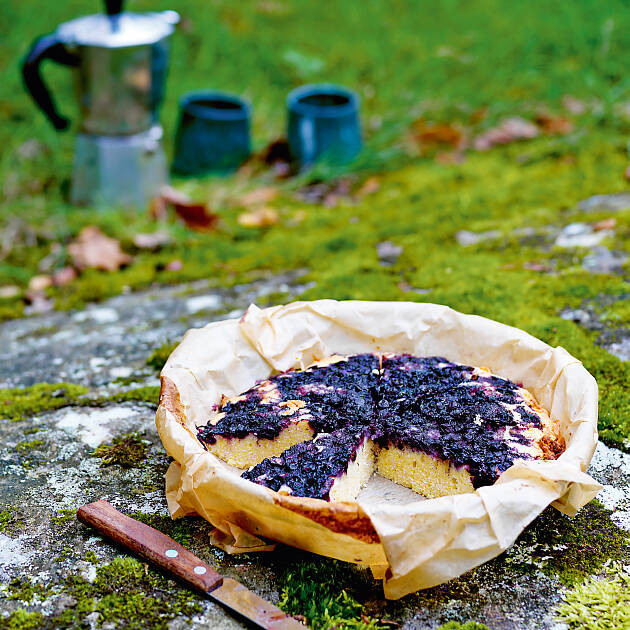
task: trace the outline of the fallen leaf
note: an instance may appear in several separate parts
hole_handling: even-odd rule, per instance
[[[183,264],[181,260],[177,259],[173,259],[175,260],[170,261],[165,265],[164,269],[167,271],[179,271],[183,268]]]
[[[53,281],[50,275],[35,275],[29,280],[28,287],[29,291],[37,292],[41,292],[53,285]]]
[[[75,267],[79,269],[88,268],[94,268],[109,271],[115,271],[131,263],[132,257],[122,251],[118,240],[108,237],[97,226],[88,226],[83,228],[76,239],[68,245],[68,251]]]
[[[349,177],[345,177],[326,182],[316,181],[305,186],[297,192],[300,198],[310,203],[323,204],[329,207],[335,207],[339,201],[343,199],[352,200],[352,191],[354,180]]]
[[[454,151],[440,152],[435,155],[435,159],[436,163],[445,165],[460,164],[464,161],[465,157],[464,152],[457,150]]]
[[[536,122],[546,135],[565,135],[569,133],[573,130],[573,123],[568,119],[564,117],[555,116],[545,113],[539,113],[536,118]]]
[[[244,194],[239,201],[240,205],[247,207],[249,206],[266,204],[275,199],[278,195],[278,189],[274,187],[261,187]]]
[[[205,204],[197,202],[193,202],[189,196],[182,192],[170,186],[164,186],[160,191],[160,195],[150,203],[150,210],[156,218],[166,218],[166,206],[171,205],[176,213],[185,223],[190,229],[201,231],[209,231],[215,229],[219,219],[219,215],[210,211]]]
[[[549,270],[547,266],[541,263],[535,262],[523,262],[523,268],[527,270],[538,272],[545,272]]]
[[[376,193],[380,188],[380,181],[376,176],[372,176],[365,180],[359,189],[356,194],[360,198]]]
[[[629,181],[630,181],[630,165],[625,169],[624,174],[624,178]]]
[[[416,143],[422,147],[427,149],[446,146],[453,147],[461,147],[465,142],[463,130],[459,127],[453,124],[432,122],[420,118],[413,123],[412,130],[412,135]]]
[[[484,151],[498,145],[504,145],[515,141],[535,138],[540,135],[540,130],[536,125],[520,117],[512,117],[503,120],[495,127],[489,129],[475,138],[474,143],[474,148],[479,151]]]
[[[593,230],[597,231],[606,230],[611,230],[615,228],[617,224],[616,218],[612,217],[597,222],[592,225]]]
[[[20,287],[13,285],[5,285],[0,287],[0,299],[8,299],[16,297],[20,295],[21,291]]]
[[[239,225],[246,227],[267,227],[275,224],[279,221],[279,216],[276,210],[265,206],[249,212],[241,213],[237,218]]]
[[[269,144],[258,154],[257,159],[270,166],[274,169],[277,178],[285,178],[291,175],[297,168],[290,150],[288,142],[285,138],[278,138]]]
[[[159,198],[163,200],[166,203],[174,206],[180,204],[184,205],[192,203],[192,199],[185,193],[167,185],[161,188]]]
[[[27,291],[25,293],[25,298],[28,304],[24,309],[25,314],[29,315],[38,314],[49,312],[54,309],[54,299],[48,297],[41,291]]]
[[[66,285],[72,282],[77,278],[77,272],[73,267],[67,266],[53,272],[52,277],[53,284],[56,286],[61,286]]]
[[[588,107],[586,103],[570,95],[565,95],[562,99],[562,103],[565,109],[570,113],[576,115],[580,115],[586,112]]]
[[[137,248],[142,249],[156,250],[170,243],[172,239],[170,234],[164,230],[160,230],[153,233],[142,233],[136,234],[133,238],[133,243]]]
[[[190,228],[199,231],[210,231],[216,228],[219,219],[219,215],[209,211],[205,204],[197,204],[192,203],[188,204],[177,204],[173,206],[176,213],[185,223]]]

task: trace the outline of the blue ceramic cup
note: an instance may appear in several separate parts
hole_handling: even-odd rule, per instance
[[[226,174],[236,169],[251,154],[250,131],[250,105],[238,96],[218,91],[201,91],[184,95],[180,101],[180,116],[175,143],[174,172],[184,175],[199,175],[211,173]]]
[[[291,153],[302,167],[309,166],[320,158],[335,164],[347,163],[357,156],[362,146],[359,116],[359,98],[357,94],[342,86],[327,84],[303,85],[289,93],[287,98],[288,120],[288,139]]]

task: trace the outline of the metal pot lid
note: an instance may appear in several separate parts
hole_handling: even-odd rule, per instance
[[[115,15],[97,14],[81,17],[61,24],[57,29],[56,33],[63,42],[69,45],[90,46],[106,48],[120,48],[153,44],[170,35],[179,21],[179,15],[174,11],[162,11],[164,12],[141,13],[123,12]]]

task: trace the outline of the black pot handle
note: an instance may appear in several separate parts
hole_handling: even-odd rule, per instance
[[[40,63],[47,58],[60,64],[73,67],[79,64],[78,56],[70,52],[56,34],[52,33],[38,38],[33,44],[29,52],[23,60],[21,65],[24,85],[37,105],[43,112],[57,130],[66,130],[70,123],[69,119],[59,114],[49,90],[43,81],[40,72]]]

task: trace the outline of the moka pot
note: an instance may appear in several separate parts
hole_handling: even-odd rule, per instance
[[[58,111],[55,102],[40,73],[41,62],[48,59],[73,68],[80,118],[72,179],[71,200],[79,204],[129,204],[144,205],[167,182],[167,165],[161,142],[162,129],[159,123],[159,110],[163,100],[169,52],[169,38],[180,17],[173,11],[154,13],[130,13],[122,10],[122,0],[107,0],[105,13],[81,17],[59,25],[54,32],[37,39],[22,63],[24,84],[36,103],[57,130],[65,130],[69,125],[69,120]]]

